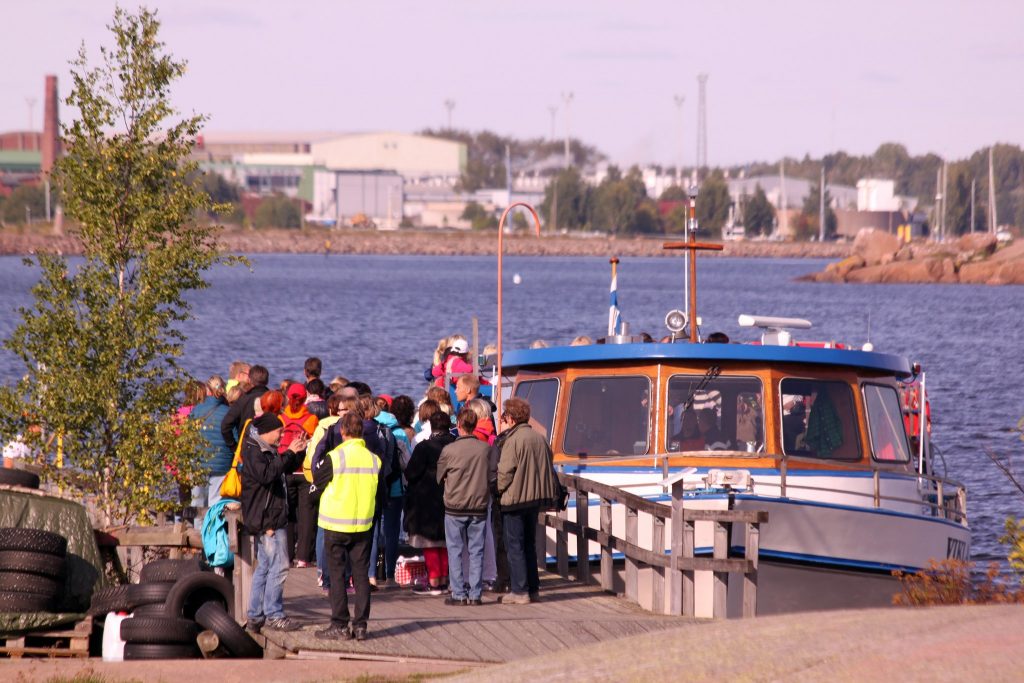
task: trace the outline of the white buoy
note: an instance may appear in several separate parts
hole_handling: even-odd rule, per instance
[[[515,273],[512,279],[514,284],[517,285],[521,284],[522,280],[522,278],[520,274],[519,273]]]

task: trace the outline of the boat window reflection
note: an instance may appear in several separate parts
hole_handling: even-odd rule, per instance
[[[571,455],[646,454],[649,449],[650,395],[651,382],[647,377],[635,376],[617,376],[613,377],[589,377],[576,379],[572,384],[563,447],[564,452]]]
[[[872,384],[864,384],[863,389],[873,456],[876,460],[891,462],[909,462],[910,455],[899,398],[894,388]]]
[[[559,381],[553,377],[548,379],[521,381],[516,385],[515,396],[526,400],[530,405],[531,421],[534,421],[544,429],[544,435],[550,441],[557,401]]]
[[[666,443],[668,452],[723,450],[758,452],[764,451],[764,434],[763,385],[757,377],[717,377],[710,380],[698,375],[677,375],[670,378],[668,386],[668,402],[666,422]]]
[[[781,381],[780,389],[782,404],[782,433],[783,449],[786,454],[815,458],[845,460],[859,460],[861,455],[853,396],[850,386],[843,382],[806,379],[786,378]]]

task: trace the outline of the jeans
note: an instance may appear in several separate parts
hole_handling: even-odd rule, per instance
[[[329,589],[330,585],[330,577],[327,565],[325,553],[325,548],[324,529],[318,526],[316,536],[315,545],[316,559],[317,565],[322,581],[323,588]]]
[[[354,613],[351,617],[352,626],[356,628],[365,628],[370,614],[370,592],[369,575],[371,531],[352,533],[329,531],[324,532],[326,558],[331,578],[329,596],[331,607],[331,624],[341,627],[349,626],[350,618],[348,604],[347,581],[343,578],[347,568],[351,570],[355,590],[354,601]]]
[[[370,574],[376,577],[376,572],[379,544],[379,540],[383,535],[385,554],[385,579],[393,579],[398,557],[399,536],[401,528],[401,520],[404,501],[404,496],[388,497],[383,506],[382,517],[376,521],[373,531],[373,538],[370,557],[371,561]]]
[[[221,500],[220,489],[226,475],[211,475],[209,481],[208,485],[194,487],[192,490],[192,507],[201,508],[207,508],[211,507]]]
[[[519,594],[535,593],[539,591],[539,577],[536,553],[536,535],[539,506],[534,506],[529,508],[503,513],[504,534],[508,558],[511,592]]]
[[[251,622],[261,622],[266,619],[275,619],[284,617],[283,602],[283,589],[289,566],[287,554],[287,534],[285,528],[280,528],[271,535],[264,533],[252,538],[256,548],[256,566],[253,574],[249,606],[247,616]]]
[[[445,532],[449,563],[450,583],[453,598],[462,600],[467,597],[472,600],[480,599],[482,588],[482,573],[487,520],[486,515],[454,515],[445,513]],[[462,559],[463,549],[468,546],[469,557],[469,577],[463,576]]]

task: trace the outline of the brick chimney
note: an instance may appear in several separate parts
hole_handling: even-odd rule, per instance
[[[41,170],[44,175],[49,175],[53,167],[59,152],[59,131],[58,108],[57,81],[56,75],[46,75],[45,80],[45,94],[43,131],[41,149]]]

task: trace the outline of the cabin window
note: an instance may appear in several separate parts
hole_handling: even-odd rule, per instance
[[[651,381],[645,376],[615,376],[611,377],[585,377],[576,379],[572,384],[563,447],[564,453],[572,455],[647,454],[649,447],[650,399]]]
[[[668,452],[719,450],[758,452],[764,451],[764,432],[763,385],[757,377],[718,377],[709,380],[701,375],[676,375],[670,378],[668,385],[668,404],[666,422],[666,443]]]
[[[843,382],[806,379],[786,378],[781,381],[780,386],[782,409],[782,437],[783,449],[786,454],[815,458],[841,460],[860,460],[860,451],[855,408],[852,391],[849,385]]]
[[[544,435],[550,442],[557,401],[559,381],[553,377],[548,379],[521,381],[516,385],[515,396],[526,400],[530,405],[530,417],[545,429]]]
[[[899,398],[896,391],[891,387],[866,383],[862,388],[864,397],[873,456],[875,460],[887,462],[909,462],[910,455]]]

